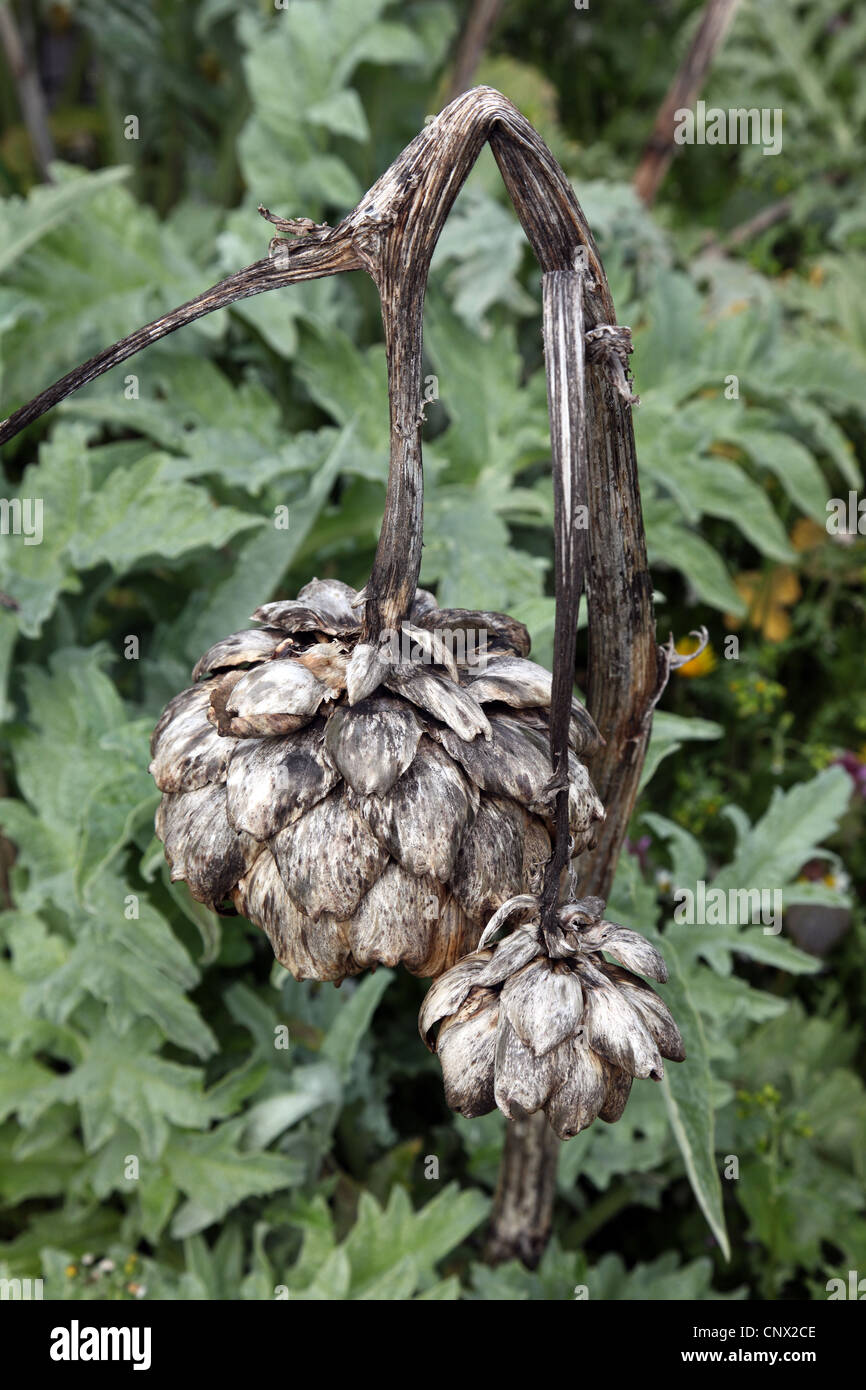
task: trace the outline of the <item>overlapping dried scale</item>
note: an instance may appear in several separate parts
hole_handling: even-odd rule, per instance
[[[479,989],[472,991],[456,1013],[443,1021],[439,1031],[437,1050],[442,1069],[446,1102],[450,1107],[468,1118],[480,1117],[495,1108],[494,1083],[494,1064],[497,1036],[498,1009],[495,993]]]
[[[530,649],[530,636],[526,627],[509,615],[497,612],[434,607],[426,610],[422,616],[413,615],[413,620],[424,626],[464,633],[473,640],[473,649],[483,657],[500,653],[526,657]]]
[[[552,772],[549,758],[530,735],[531,731],[506,716],[495,716],[490,722],[492,736],[489,742],[478,740],[467,742],[456,737],[450,729],[438,731],[439,740],[451,757],[461,765],[469,776],[482,791],[514,800],[529,808],[542,806],[549,811],[552,801],[550,786]]]
[[[228,818],[236,829],[245,831],[261,840],[270,839],[325,797],[339,781],[339,772],[325,758],[323,746],[325,723],[319,719],[288,738],[246,739],[238,742],[231,754],[226,780]]]
[[[266,626],[233,633],[210,647],[194,668],[196,684],[169,703],[154,733],[152,771],[165,796],[156,821],[175,879],[186,878],[195,897],[217,909],[227,900],[269,935],[278,959],[299,978],[336,980],[378,963],[402,964],[418,974],[435,976],[474,951],[487,918],[509,897],[539,887],[549,855],[553,805],[547,724],[550,676],[529,660],[527,630],[505,614],[439,609],[432,594],[418,589],[396,650],[384,634],[374,642],[361,642],[364,595],[335,579],[315,579],[293,599],[264,604],[254,616]],[[588,838],[601,808],[580,765],[572,819]],[[588,726],[574,719],[578,743],[590,739]]]
[[[501,904],[521,891],[525,880],[525,862],[528,816],[516,802],[497,797],[481,797],[475,821],[463,837],[450,881],[452,891],[470,917],[488,919]]]
[[[300,662],[285,658],[258,665],[247,672],[234,684],[226,701],[226,711],[229,717],[229,732],[239,737],[281,735],[291,733],[309,723],[329,694],[328,687]]]
[[[384,849],[412,874],[430,874],[444,883],[451,878],[462,841],[475,819],[479,802],[478,790],[437,744],[424,735],[410,768],[384,796],[367,796],[357,799],[358,811]]]
[[[486,741],[491,738],[491,727],[480,704],[458,684],[433,670],[404,663],[391,669],[385,679],[386,686],[400,696],[425,710],[451,730],[462,742]]]
[[[233,634],[217,642],[200,658],[192,673],[194,681],[199,681],[202,675],[242,665],[259,663],[270,657],[285,634],[279,629],[266,627],[258,629],[247,629]]]
[[[383,871],[389,856],[340,787],[308,810],[295,824],[279,832],[271,843],[272,852],[289,895],[297,907],[315,921],[325,912],[342,920],[352,916],[364,895]]]
[[[574,1036],[563,1049],[563,1053],[559,1060],[559,1073],[563,1078],[561,1085],[553,1092],[546,1108],[548,1120],[559,1137],[564,1140],[575,1136],[590,1125],[600,1115],[606,1104],[610,1082],[610,1070],[585,1041]]]
[[[286,632],[319,631],[332,635],[347,636],[357,634],[361,627],[361,610],[352,606],[358,594],[349,585],[334,579],[321,580],[315,579],[300,590],[297,599],[268,603],[255,610],[252,617]]]
[[[499,702],[519,708],[534,707],[549,707],[551,702],[552,676],[546,669],[527,659],[509,655],[500,655],[488,661],[479,675],[469,673],[466,682],[469,691],[479,703]]]
[[[253,837],[238,832],[230,825],[226,812],[226,793],[224,785],[212,784],[192,791],[164,795],[156,816],[156,833],[164,843],[173,881],[185,879],[194,898],[214,908],[220,905],[263,848]]]
[[[207,718],[214,681],[185,690],[170,702],[155,729],[151,741],[152,760],[148,768],[160,791],[171,793],[194,790],[225,780],[226,770],[232,751],[231,746],[210,724]]]
[[[240,879],[232,895],[233,903],[239,912],[266,932],[277,960],[299,980],[324,980],[337,982],[359,970],[354,964],[346,937],[329,922],[327,931],[315,934],[315,924],[298,909],[287,894],[275,860],[270,850],[265,847],[247,874]]]
[[[415,711],[393,698],[379,696],[365,699],[352,707],[341,706],[335,709],[327,724],[325,742],[328,754],[335,768],[353,790],[362,795],[384,796],[413,762],[423,730]]]
[[[667,1007],[649,986],[619,966],[608,963],[601,954],[601,940],[622,932],[635,951],[638,934],[602,921],[603,901],[590,897],[560,909],[556,926],[541,929],[541,898],[525,892],[499,907],[482,935],[483,946],[436,981],[421,1009],[418,1025],[426,1044],[441,1055],[443,1037],[448,1055],[442,1069],[450,1104],[465,1113],[481,1114],[480,1104],[497,1105],[511,1120],[543,1109],[560,1138],[570,1138],[598,1118],[614,1123],[623,1114],[634,1077],[662,1079],[662,1054],[681,1061],[684,1056],[682,1041]],[[457,1078],[457,1062],[466,1067],[475,1066],[480,1074]],[[491,946],[500,931],[511,925],[511,934]],[[490,1047],[490,1033],[495,1031],[495,1046]]]

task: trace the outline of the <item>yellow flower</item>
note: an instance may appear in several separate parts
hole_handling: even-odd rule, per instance
[[[66,1267],[65,1272],[67,1278],[73,1278],[77,1274],[78,1270],[76,1265],[71,1264]]]
[[[711,646],[707,644],[702,651],[691,660],[682,665],[675,668],[676,674],[690,679],[703,676],[715,669],[717,662],[716,656]],[[698,651],[700,644],[698,640],[690,635],[677,640],[676,651],[681,654]]]
[[[816,549],[826,543],[828,539],[826,528],[821,526],[810,518],[800,517],[791,530],[789,538],[794,549],[800,552]]]
[[[761,631],[764,637],[771,642],[780,642],[790,634],[791,621],[786,609],[794,605],[801,595],[800,583],[794,571],[788,566],[776,565],[766,574],[760,571],[743,572],[735,577],[734,583],[748,606],[748,621],[750,626]],[[725,625],[736,630],[741,624],[741,619],[737,615],[725,614]]]

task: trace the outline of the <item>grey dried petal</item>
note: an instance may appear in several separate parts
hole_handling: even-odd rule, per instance
[[[540,910],[540,899],[536,894],[524,893],[508,900],[496,911],[484,929],[478,947],[483,947],[490,943],[502,928],[509,923],[524,923],[529,921],[538,922]]]
[[[217,642],[208,649],[199,660],[192,673],[193,680],[198,681],[205,672],[215,672],[240,665],[258,663],[270,657],[284,635],[280,630],[272,628],[262,628],[239,631]]]
[[[641,1016],[613,982],[599,971],[589,969],[581,962],[578,967],[584,989],[584,1030],[590,1047],[605,1060],[637,1077],[660,1080],[664,1072],[662,1060],[657,1047]]]
[[[441,902],[439,922],[436,931],[431,933],[426,960],[413,968],[413,973],[423,977],[437,977],[449,970],[477,946],[479,924],[468,917],[454,897],[446,891]]]
[[[402,963],[414,974],[425,964],[431,935],[439,919],[441,887],[434,879],[414,877],[392,861],[362,899],[353,918],[343,925],[351,945],[352,954],[359,967],[364,968],[380,963],[392,967]]]
[[[550,838],[542,822],[536,816],[528,815],[524,851],[522,888],[533,893],[540,892],[543,885],[544,868],[551,854],[551,845]]]
[[[303,978],[330,980],[338,984],[344,976],[360,974],[360,967],[355,961],[350,949],[351,943],[346,925],[330,914],[324,914],[317,920],[303,918],[301,932],[303,944],[314,964],[314,973]]]
[[[353,918],[345,926],[353,957],[360,969],[380,962],[390,966],[401,964],[413,974],[426,977],[448,970],[473,944],[474,933],[466,917],[438,881],[429,876],[415,877],[392,861],[363,898]]]
[[[266,847],[257,858],[250,871],[239,882],[232,896],[235,905],[240,913],[265,931],[270,940],[276,959],[299,980],[327,980],[338,982],[348,974],[357,973],[345,936],[332,921],[323,919],[323,931],[317,934],[317,926],[296,907],[287,892],[272,854]],[[310,949],[310,938],[315,946],[315,956]]]
[[[437,1051],[442,1068],[446,1102],[450,1108],[470,1119],[488,1113],[495,1108],[494,1083],[494,1062],[498,1013],[496,996],[491,991],[473,990],[458,1012],[441,1023],[437,1043]]]
[[[488,661],[479,675],[470,678],[467,687],[479,703],[500,702],[519,708],[538,706],[549,708],[551,701],[552,674],[535,663],[526,659],[510,655],[499,655]]]
[[[480,705],[456,683],[434,671],[406,663],[391,667],[384,681],[387,688],[427,711],[456,734],[460,741],[476,740],[480,733],[485,741],[491,737],[490,725]]]
[[[594,926],[600,918],[606,906],[605,899],[595,896],[588,896],[566,903],[558,912],[559,921],[565,926],[579,928],[585,926]]]
[[[339,780],[339,773],[325,762],[322,750],[323,725],[320,719],[288,738],[246,739],[235,744],[226,781],[228,819],[237,829],[247,831],[258,839],[270,838],[326,796]]]
[[[382,684],[393,668],[387,649],[361,642],[355,649],[348,661],[346,669],[346,686],[349,705],[354,706],[370,696]]]
[[[577,975],[565,965],[542,959],[533,962],[506,980],[500,996],[500,1008],[507,1016],[522,1044],[538,1057],[544,1056],[577,1030],[583,1013],[583,992]]]
[[[212,691],[216,683],[211,681],[184,691],[169,702],[154,731],[151,741],[152,760],[148,769],[162,792],[192,791],[211,783],[225,780],[226,767],[234,746],[233,740],[221,738],[207,719]]]
[[[306,812],[298,821],[279,832],[272,842],[271,848],[286,887],[299,909],[316,922],[325,912],[342,921],[352,916],[363,896],[384,870],[389,857],[339,787]]]
[[[618,1121],[624,1112],[632,1087],[633,1079],[631,1075],[619,1068],[609,1065],[607,1071],[608,1078],[607,1091],[604,1104],[599,1111],[598,1118],[608,1123],[614,1123]]]
[[[378,696],[361,701],[350,708],[336,707],[326,725],[325,746],[334,765],[354,791],[362,795],[385,795],[407,769],[414,758],[422,732],[421,723],[411,709],[386,696]]]
[[[527,830],[527,815],[517,803],[503,798],[483,797],[475,821],[463,840],[450,883],[452,891],[470,917],[486,921],[508,899],[520,893],[524,885],[524,849]]]
[[[615,960],[627,969],[650,977],[662,983],[668,980],[667,966],[659,951],[643,936],[635,931],[602,921],[597,928],[591,928],[585,933],[586,937],[603,950],[613,956]]]
[[[543,1107],[560,1080],[555,1057],[549,1054],[538,1058],[521,1041],[503,1007],[501,998],[496,1040],[494,1071],[494,1098],[499,1109],[511,1120],[534,1113]],[[531,965],[527,969],[531,971],[536,967]]]
[[[163,842],[173,881],[185,879],[194,898],[213,908],[224,900],[253,862],[262,847],[250,836],[239,833],[229,824],[226,813],[226,792],[224,786],[214,784],[189,792],[164,795],[156,814],[156,833]]]
[[[572,713],[569,724],[569,743],[572,750],[583,757],[591,755],[605,743],[585,707],[575,697],[572,701]],[[533,706],[528,706],[520,709],[514,708],[512,717],[522,723],[539,731],[545,739],[549,739],[549,710]]]
[[[226,711],[226,703],[235,685],[244,677],[245,673],[244,669],[232,669],[208,683],[211,687],[210,706],[207,712],[208,722],[218,729],[219,734],[224,737],[230,737],[231,733],[230,727],[232,720],[230,715]]]
[[[605,818],[604,807],[591,782],[586,767],[571,753],[569,759],[569,829],[575,843],[575,850],[577,851],[591,844],[597,827]]]
[[[596,823],[605,819],[604,808],[591,783],[586,766],[569,750],[569,828],[575,843],[575,852],[592,845]],[[540,815],[553,816],[555,805],[556,789],[552,774],[548,727],[538,727],[525,721],[526,711],[515,711],[513,715],[496,717],[496,725],[508,724],[514,729],[522,730],[527,741],[534,748],[538,775],[535,798],[529,808]],[[540,782],[540,771],[543,766],[548,769],[546,781]]]
[[[421,622],[427,615],[431,615],[438,611],[438,604],[434,595],[428,590],[421,588],[417,588],[409,613],[409,619],[414,624]]]
[[[471,990],[477,982],[477,975],[493,954],[488,951],[477,951],[458,962],[454,967],[436,979],[427,994],[420,1010],[418,1022],[420,1035],[429,1049],[435,1051],[431,1035],[437,1024],[444,1018],[455,1014],[463,1004]]]
[[[424,662],[445,667],[452,680],[457,681],[458,677],[457,664],[448,644],[437,631],[433,631],[404,622],[400,631],[410,643],[409,656],[412,663]]]
[[[570,743],[575,752],[579,754],[591,754],[604,745],[605,741],[602,736],[587,708],[577,699],[573,697],[571,709],[570,732]]]
[[[654,1039],[662,1056],[667,1059],[679,1062],[685,1060],[686,1054],[682,1038],[674,1019],[667,1006],[654,989],[628,971],[609,964],[605,971],[632,1005],[638,1011]]]
[[[361,623],[360,611],[353,607],[357,591],[337,579],[318,580],[314,579],[300,590],[297,599],[279,601],[263,605],[254,611],[253,618],[290,632],[318,630],[334,636],[350,636],[360,631]]]
[[[420,740],[415,758],[408,770],[385,795],[358,798],[358,812],[382,846],[407,870],[416,875],[431,874],[443,882],[450,880],[464,835],[475,819],[479,798],[477,790],[439,747],[425,736]]]
[[[310,721],[329,692],[326,686],[300,663],[288,657],[260,665],[245,673],[232,689],[226,701],[226,712],[230,716],[232,732],[242,732],[236,725],[243,725],[243,737],[257,734],[288,733]],[[289,728],[274,728],[274,722],[288,718],[295,721]]]
[[[514,930],[510,936],[498,944],[489,963],[483,967],[479,977],[479,983],[488,986],[498,985],[540,955],[542,949],[535,929],[531,926]]]
[[[590,1125],[599,1114],[606,1101],[609,1069],[601,1058],[579,1037],[574,1037],[555,1054],[560,1074],[566,1078],[547,1103],[546,1112],[550,1124],[561,1139],[569,1139]]]
[[[484,791],[515,800],[533,810],[539,807],[548,812],[552,801],[548,788],[553,771],[543,739],[540,745],[532,736],[534,731],[507,716],[493,716],[490,721],[492,736],[490,741],[463,742],[449,730],[438,730],[439,740],[453,758],[460,762],[474,782]]]
[[[447,608],[434,610],[417,620],[425,627],[442,628],[464,633],[473,639],[473,644],[483,653],[510,653],[520,656],[527,656],[530,649],[530,637],[527,628],[509,615],[497,612]]]

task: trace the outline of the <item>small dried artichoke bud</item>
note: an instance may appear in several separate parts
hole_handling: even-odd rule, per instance
[[[218,911],[235,909],[267,932],[278,960],[298,978],[338,981],[380,963],[435,977],[475,947],[485,923],[506,899],[536,885],[550,852],[554,802],[548,741],[551,676],[526,657],[530,637],[523,626],[505,614],[438,609],[434,596],[420,589],[399,633],[383,633],[375,645],[361,640],[363,596],[339,580],[312,580],[295,599],[265,604],[253,617],[264,625],[218,640],[197,664],[191,687],[171,700],[153,733],[151,772],[164,796],[155,821],[174,879],[185,879],[194,897]],[[572,714],[571,832],[577,851],[590,843],[604,811],[579,757],[592,753],[600,738],[588,713],[576,701]]]
[[[663,1060],[683,1061],[685,1054],[680,1033],[662,998],[639,975],[665,982],[668,972],[657,949],[638,933],[605,921],[603,900],[587,898],[562,906],[554,935],[542,931],[539,897],[523,893],[503,904],[491,918],[475,951],[434,981],[419,1014],[419,1030],[426,1045],[440,1057],[448,1106],[470,1118],[498,1107],[510,1119],[543,1110],[560,1139],[569,1139],[599,1118],[612,1123],[622,1116],[634,1077],[662,1080]],[[495,945],[489,945],[508,922],[515,928]]]

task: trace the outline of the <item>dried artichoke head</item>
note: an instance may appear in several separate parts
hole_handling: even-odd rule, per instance
[[[476,946],[484,924],[504,901],[537,885],[549,852],[555,799],[547,739],[552,677],[528,658],[529,633],[508,615],[439,608],[432,595],[420,589],[400,633],[383,633],[375,644],[361,640],[363,594],[334,579],[311,581],[294,599],[264,604],[253,616],[262,626],[230,635],[209,648],[193,671],[194,684],[170,701],[153,734],[151,771],[163,795],[155,823],[175,880],[185,879],[194,898],[217,910],[236,910],[266,931],[279,961],[299,979],[339,981],[376,964],[402,964],[419,976],[437,976]],[[587,711],[575,700],[571,723],[570,830],[576,852],[589,845],[604,812],[581,760],[600,740]]]
[[[667,1006],[640,974],[664,983],[668,972],[658,950],[638,933],[603,920],[604,901],[589,897],[560,907],[555,933],[542,930],[540,898],[530,894],[517,896],[497,910],[481,937],[479,948],[435,980],[419,1013],[419,1028],[426,1045],[440,1056],[448,1105],[469,1118],[485,1114],[497,1107],[512,1119],[542,1110],[560,1139],[571,1138],[598,1118],[612,1123],[622,1116],[634,1077],[662,1080],[664,1058],[681,1062],[685,1057],[681,1036]],[[516,928],[494,946],[488,944],[507,921]]]

